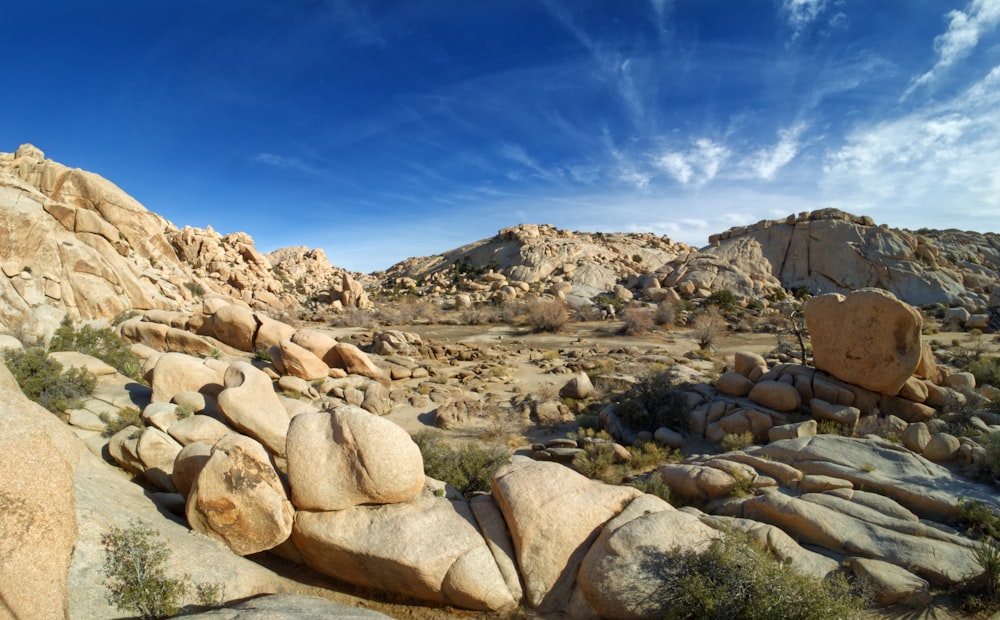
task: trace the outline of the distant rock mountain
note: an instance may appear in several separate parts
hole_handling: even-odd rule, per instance
[[[453,286],[453,276],[488,272],[501,274],[510,282],[534,284],[572,283],[573,292],[587,297],[611,290],[631,276],[652,272],[692,252],[690,247],[650,233],[590,233],[561,230],[549,225],[522,224],[500,230],[497,235],[430,257],[408,259],[377,275],[389,288],[401,281],[420,281],[423,285],[447,291]]]
[[[734,228],[710,238],[710,244],[698,250],[651,234],[570,232],[545,225],[522,225],[501,230],[498,235],[435,256],[408,259],[377,275],[388,288],[420,285],[425,293],[494,292],[511,283],[540,284],[539,290],[555,290],[587,297],[603,293],[633,295],[653,301],[676,298],[702,298],[725,288],[744,300],[762,299],[782,290],[808,287],[813,294],[850,291],[868,287],[882,288],[913,305],[940,304],[965,307],[971,311],[1000,305],[1000,234],[925,230],[914,232],[875,225],[870,217],[853,215],[834,209],[825,209]]]
[[[57,324],[65,316],[75,319],[111,318],[126,310],[175,309],[197,302],[201,293],[218,293],[240,300],[255,308],[278,314],[297,308],[304,297],[276,276],[269,259],[255,248],[252,239],[244,233],[222,235],[211,229],[179,228],[148,209],[111,182],[94,173],[68,167],[46,158],[41,150],[26,143],[14,153],[0,153],[0,283],[0,324],[9,330],[34,331],[36,324]],[[303,277],[319,288],[323,275],[335,271],[322,255],[303,268]],[[326,286],[343,289],[343,274]]]

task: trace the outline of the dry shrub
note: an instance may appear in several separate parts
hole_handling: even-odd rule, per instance
[[[525,315],[529,326],[536,332],[557,332],[564,327],[569,320],[569,312],[565,302],[557,299],[537,299],[528,302],[525,306]]]
[[[675,325],[678,314],[676,304],[672,302],[663,301],[657,306],[655,316],[655,323],[660,326],[669,325]]]
[[[717,308],[713,306],[706,311],[698,315],[693,321],[694,335],[699,345],[699,348],[703,350],[712,350],[716,341],[726,332],[726,322],[719,314]]]
[[[623,312],[624,329],[624,334],[629,336],[642,335],[652,330],[654,323],[654,318],[651,312],[642,308],[628,308]]]

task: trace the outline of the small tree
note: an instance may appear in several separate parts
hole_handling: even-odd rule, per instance
[[[112,527],[101,539],[107,553],[103,570],[108,579],[107,584],[109,588],[108,601],[122,611],[136,612],[143,620],[168,617],[176,614],[180,609],[180,601],[190,587],[190,580],[187,574],[178,579],[168,577],[163,566],[170,557],[170,551],[160,545],[153,530],[145,523],[134,518],[127,528]]]

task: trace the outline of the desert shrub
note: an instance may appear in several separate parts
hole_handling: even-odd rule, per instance
[[[635,488],[644,493],[654,495],[671,504],[671,491],[670,487],[659,474],[653,473],[649,475],[635,478],[626,482],[627,485]]]
[[[720,444],[723,451],[728,452],[742,450],[753,445],[754,440],[753,435],[750,431],[738,434],[734,433],[729,433],[724,436]]]
[[[525,307],[525,315],[529,326],[536,332],[557,332],[565,326],[569,319],[569,314],[566,304],[560,300],[535,299],[527,303]]]
[[[801,285],[796,287],[792,291],[793,297],[798,300],[803,301],[808,300],[811,296],[811,288],[807,285]]]
[[[105,428],[102,434],[105,437],[111,437],[123,429],[129,426],[135,426],[141,428],[145,425],[141,418],[141,413],[137,408],[131,407],[120,409],[113,418],[109,413],[101,413],[99,417],[105,424]]]
[[[982,538],[1000,540],[1000,517],[987,506],[976,500],[963,499],[957,504],[959,524],[964,527],[970,535]]]
[[[677,318],[677,308],[675,303],[667,302],[665,301],[658,304],[655,313],[654,320],[656,324],[661,326],[666,325],[675,325]]]
[[[331,321],[331,325],[345,327],[374,328],[378,323],[377,318],[373,312],[369,310],[350,308],[336,315]]]
[[[980,440],[980,444],[984,449],[985,453],[980,466],[983,470],[983,477],[991,481],[1000,480],[1000,433],[994,432],[990,433]],[[1000,535],[996,538],[1000,539]]]
[[[17,381],[23,393],[29,398],[54,413],[60,413],[68,409],[78,406],[81,400],[93,393],[97,382],[96,377],[84,368],[72,368],[64,373],[62,365],[56,360],[48,356],[43,348],[30,348],[23,351],[12,351],[7,353],[5,363]]]
[[[848,425],[832,420],[819,420],[817,423],[817,434],[828,434],[849,437],[853,435],[852,429]]]
[[[194,296],[200,297],[205,295],[206,291],[203,285],[198,282],[194,281],[188,281],[183,284]]]
[[[602,439],[595,441],[590,441],[585,444],[581,453],[577,454],[572,463],[574,469],[583,475],[589,478],[602,481],[609,484],[617,484],[621,482],[625,473],[616,461],[616,453],[613,442],[608,439]]]
[[[113,367],[120,373],[137,381],[141,381],[141,360],[133,353],[129,344],[109,328],[94,329],[86,325],[77,330],[64,323],[55,333],[49,346],[49,351],[75,351],[98,358]]]
[[[714,346],[716,342],[724,333],[726,329],[726,322],[718,313],[717,309],[711,307],[709,310],[698,315],[693,321],[694,335],[700,350],[711,350]]]
[[[987,385],[992,385],[996,387],[1000,387],[1000,357],[995,357],[991,358],[981,358],[971,361],[968,366],[968,371],[974,375],[978,386]]]
[[[186,574],[180,578],[168,577],[164,567],[170,556],[170,550],[163,546],[149,525],[134,519],[127,528],[112,527],[101,539],[107,553],[102,571],[108,578],[107,585],[109,589],[108,601],[121,611],[134,612],[144,619],[165,618],[176,614],[180,609],[180,602],[190,586],[190,579]]]
[[[629,391],[626,396],[615,408],[615,412],[625,424],[636,431],[647,430],[653,431],[662,426],[681,431],[686,430],[687,423],[681,400],[669,375],[664,371],[646,373]]]
[[[649,310],[637,308],[629,308],[624,311],[622,318],[624,322],[623,330],[625,335],[641,335],[650,331],[653,327],[655,323],[653,315]]]
[[[725,309],[733,308],[736,303],[736,298],[734,293],[728,289],[721,289],[710,294],[706,299],[706,303],[709,305],[713,305]]]
[[[695,550],[678,548],[666,554],[650,554],[650,558],[644,561],[642,568],[660,578],[663,582],[656,594],[664,603],[667,618],[690,619],[818,619],[850,618],[858,615],[862,604],[859,598],[851,594],[847,581],[840,575],[822,579],[802,574],[776,559],[763,547],[747,535],[736,532],[728,532],[702,550]]]
[[[454,448],[441,441],[439,433],[432,431],[422,431],[413,437],[423,456],[425,474],[454,486],[467,498],[481,492],[490,492],[492,488],[492,473],[497,467],[508,462],[511,455],[508,451],[498,448],[487,449],[475,443],[467,443],[459,448]]]

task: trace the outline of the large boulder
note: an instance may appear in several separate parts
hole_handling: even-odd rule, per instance
[[[425,601],[478,610],[501,610],[513,607],[515,603],[466,503],[437,496],[429,491],[425,491],[409,502],[379,506],[357,506],[340,511],[314,512],[299,510],[296,514],[292,539],[301,556],[310,567],[344,582]]]
[[[341,363],[340,367],[349,373],[368,377],[376,380],[383,381],[387,380],[386,373],[377,366],[374,363],[369,356],[356,346],[348,343],[338,343],[333,350],[340,359]],[[329,353],[327,357],[332,358]]]
[[[845,296],[838,294],[821,295],[810,299],[805,306],[805,314],[813,348],[815,366],[848,383],[887,395],[896,395],[917,368],[921,358],[921,336],[922,318],[917,310],[886,291],[875,289],[862,289]]]
[[[304,510],[340,510],[363,504],[385,504],[403,502],[413,499],[423,487],[424,480],[422,456],[418,447],[400,426],[355,407],[345,406],[330,412],[302,413],[294,417],[289,427],[286,443],[289,481],[292,491],[292,501],[296,508]]]
[[[587,552],[606,522],[620,513],[627,504],[642,493],[632,487],[612,486],[593,481],[566,467],[552,462],[540,462],[516,457],[511,463],[498,468],[494,475],[493,494],[510,528],[524,582],[526,602],[541,613],[564,609],[573,595],[577,574]]]
[[[232,426],[258,440],[274,454],[285,454],[285,440],[289,423],[289,416],[273,388],[271,381],[265,373],[247,362],[236,362],[229,366],[224,378],[225,388],[218,396],[218,404],[222,414]]]
[[[150,377],[152,388],[151,402],[170,402],[175,395],[182,392],[198,392],[213,396],[217,395],[223,388],[224,372],[220,372],[212,363],[180,353],[167,353],[158,357]]]
[[[254,341],[258,326],[255,316],[249,309],[235,305],[224,305],[216,310],[204,323],[199,333],[211,336],[228,345],[243,351],[254,351]]]
[[[283,340],[279,344],[281,363],[284,369],[285,374],[300,378],[306,381],[313,381],[326,378],[329,372],[329,367],[322,360],[309,350],[296,344],[290,340]]]
[[[589,605],[603,618],[639,619],[643,618],[666,617],[671,600],[659,594],[665,577],[671,569],[665,556],[670,552],[703,550],[712,539],[718,537],[718,531],[704,524],[693,514],[676,510],[670,504],[652,495],[644,495],[635,499],[616,517],[609,521],[585,557],[578,576],[580,589]]]
[[[23,396],[6,367],[0,362],[0,617],[23,618],[68,618],[67,578],[77,537],[76,503],[74,487],[74,471],[80,455],[76,440],[66,427],[47,411]]]
[[[289,538],[292,527],[294,510],[270,457],[262,445],[250,438],[236,434],[230,434],[219,440],[212,448],[211,455],[195,479],[187,498],[186,515],[189,523],[193,529],[225,543],[236,553],[243,556],[274,548]]]

